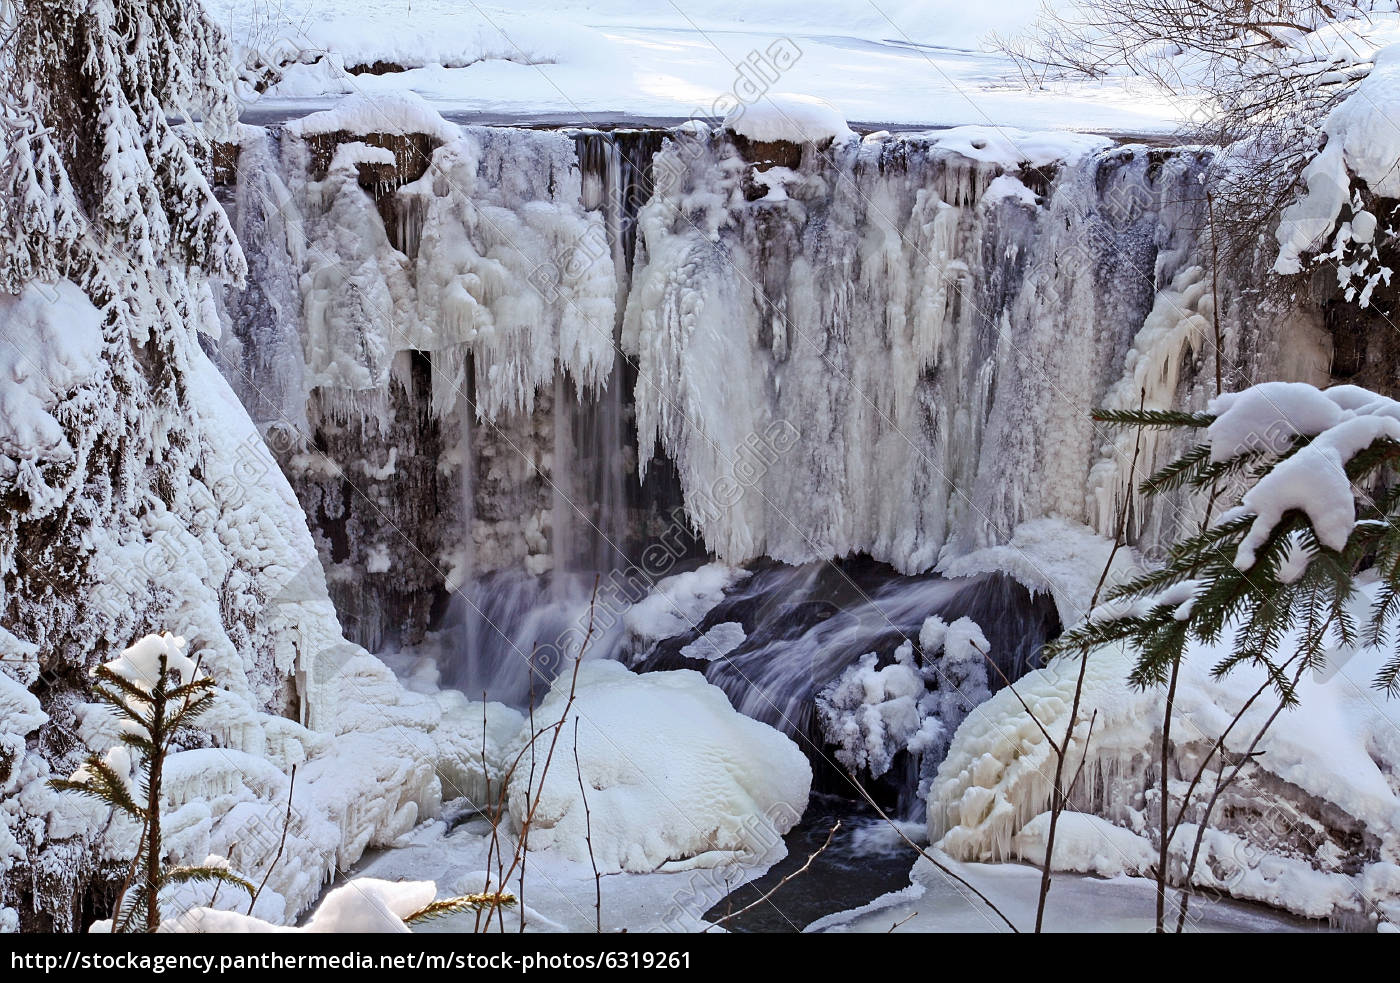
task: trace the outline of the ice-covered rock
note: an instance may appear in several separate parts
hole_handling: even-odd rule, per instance
[[[616,662],[590,661],[580,665],[575,702],[558,734],[552,761],[542,783],[539,778],[556,737],[552,723],[561,719],[568,697],[572,674],[564,672],[533,717],[546,730],[534,743],[533,765],[525,731],[518,742],[526,751],[509,784],[509,812],[518,825],[533,808],[534,816],[528,839],[530,849],[556,851],[570,860],[589,861],[588,835],[591,824],[592,854],[602,872],[715,867],[764,853],[800,819],[811,787],[811,768],[802,752],[787,736],[734,710],[722,691],[691,670],[635,674]]]
[[[740,104],[724,121],[724,127],[751,140],[760,142],[823,143],[853,136],[843,114],[827,100],[805,95],[786,93],[770,93],[750,104]]]

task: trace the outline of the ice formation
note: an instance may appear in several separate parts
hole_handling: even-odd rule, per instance
[[[600,215],[583,210],[573,142],[566,135],[508,131],[464,130],[447,123],[420,98],[405,94],[392,101],[351,96],[335,108],[297,121],[286,132],[298,142],[288,153],[325,154],[316,140],[346,133],[428,138],[434,146],[396,144],[397,150],[355,140],[333,143],[324,176],[304,184],[306,268],[302,275],[304,336],[310,388],[322,388],[333,402],[386,399],[394,355],[405,350],[430,354],[433,366],[433,407],[440,416],[451,412],[468,387],[467,353],[474,355],[474,414],[487,418],[532,407],[537,389],[554,380],[556,368],[572,372],[583,390],[603,386],[611,366],[615,284],[611,252],[589,253],[589,244],[604,240]],[[382,202],[397,218],[389,227],[376,212]]]
[[[743,643],[747,637],[740,623],[734,622],[721,622],[711,627],[698,639],[682,648],[680,654],[684,657],[708,661],[722,657]]]
[[[579,669],[575,702],[559,733],[548,773],[538,780],[555,737],[553,726],[534,741],[532,761],[527,728],[518,740],[526,755],[509,786],[509,811],[518,825],[532,807],[535,811],[528,841],[531,849],[555,851],[570,860],[587,862],[590,858],[588,835],[591,825],[592,855],[602,872],[673,870],[722,866],[767,851],[775,838],[797,823],[806,807],[812,775],[807,759],[789,737],[734,710],[723,692],[689,669],[636,675],[615,661],[586,661]],[[572,678],[565,672],[533,717],[546,725],[562,719]]]
[[[828,741],[836,746],[835,755],[838,761],[854,773],[865,773],[876,779],[889,770],[895,754],[911,746],[911,742],[926,743],[936,739],[943,729],[936,717],[930,725],[924,680],[915,665],[912,644],[906,643],[896,651],[894,663],[876,669],[877,653],[868,653],[816,696],[818,720]]]
[[[1102,877],[1148,874],[1158,858],[1148,838],[1093,814],[1066,812],[1061,814],[1056,829],[1056,840],[1052,869],[1093,874]],[[1013,841],[1016,856],[1029,863],[1040,866],[1044,864],[1050,817],[1049,813],[1041,813],[1022,826]]]
[[[1387,655],[1375,648],[1333,646],[1327,669],[1300,681],[1299,708],[1284,711],[1261,741],[1257,758],[1215,808],[1196,882],[1311,916],[1393,921],[1400,911],[1389,875],[1400,849],[1400,801],[1394,789],[1400,763],[1397,704],[1371,689],[1371,677]],[[975,709],[958,731],[929,793],[929,837],[952,856],[974,861],[1034,855],[1054,769],[1053,755],[1032,714],[1058,740],[1064,734],[1078,666],[1072,658],[1032,672]],[[1075,774],[1087,750],[1088,759],[1070,808],[1095,813],[1096,820],[1074,820],[1098,829],[1099,846],[1073,846],[1064,861],[1078,869],[1133,868],[1141,851],[1121,831],[1153,838],[1157,813],[1156,760],[1163,698],[1161,690],[1136,691],[1126,682],[1132,654],[1117,646],[1094,651],[1089,660],[1081,710],[1068,750],[1067,772]],[[1188,648],[1175,699],[1170,794],[1180,798],[1205,753],[1260,682],[1256,671],[1243,668],[1218,681],[1209,672],[1229,646],[1229,635],[1217,645]],[[1227,738],[1230,752],[1244,752],[1273,707],[1261,699]],[[1184,826],[1170,846],[1174,876],[1184,873],[1196,830]],[[1373,600],[1373,584],[1355,598],[1358,612]],[[1187,821],[1197,819],[1205,796],[1198,790]],[[1108,833],[1105,820],[1122,830]]]
[[[1145,386],[1150,405],[1202,406],[1211,392],[1199,372],[1212,299],[1192,229],[1208,154],[1184,152],[1158,158],[1137,147],[1098,151],[1092,141],[967,128],[915,137],[876,134],[823,149],[809,146],[777,186],[724,135],[699,126],[679,130],[655,158],[656,193],[639,215],[639,247],[621,340],[640,365],[635,395],[640,467],[647,469],[658,446],[678,467],[689,517],[719,558],[733,563],[763,554],[790,563],[863,552],[907,572],[923,571],[980,548],[1003,545],[1025,524],[1051,517],[1112,533],[1133,446],[1089,420],[1089,410],[1104,398],[1136,404]],[[1227,360],[1248,359],[1252,372],[1298,373],[1314,381],[1325,377],[1316,325],[1286,318],[1287,332],[1275,331],[1226,284],[1219,290]],[[1162,537],[1173,532],[1180,508],[1171,501],[1138,510],[1130,536]],[[793,430],[780,448],[755,462],[754,442],[782,426]],[[1138,465],[1153,468],[1177,449],[1164,439]],[[1033,194],[1006,192],[1013,179]]]
[[[924,620],[917,637],[923,664],[916,664],[913,641],[906,640],[895,649],[891,663],[877,669],[878,653],[866,653],[816,695],[817,718],[827,741],[836,746],[835,756],[847,769],[877,778],[889,771],[896,753],[906,750],[936,766],[951,736],[970,710],[988,697],[987,662],[992,650],[980,628],[966,616],[949,624],[935,614]]]

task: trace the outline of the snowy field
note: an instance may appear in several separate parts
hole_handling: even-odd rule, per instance
[[[503,8],[438,0],[211,0],[209,6],[242,51],[256,50],[272,63],[300,59],[263,92],[247,91],[245,121],[262,123],[302,115],[348,93],[378,94],[408,88],[429,100],[448,118],[460,122],[524,121],[586,125],[723,116],[737,103],[752,104],[779,92],[801,92],[836,104],[857,127],[985,124],[1137,134],[1167,134],[1192,110],[1143,87],[1118,81],[1028,92],[1010,61],[987,49],[990,32],[1012,33],[1032,23],[1038,5],[1029,0],[979,7],[945,2],[878,5],[860,0],[748,3],[719,0],[648,6],[609,2],[535,3]],[[346,71],[378,62],[406,69],[388,74]]]

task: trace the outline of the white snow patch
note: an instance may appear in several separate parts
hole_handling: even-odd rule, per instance
[[[1381,198],[1400,198],[1400,128],[1393,119],[1393,107],[1400,103],[1400,43],[1383,48],[1375,54],[1373,69],[1353,93],[1331,112],[1323,125],[1328,143],[1301,173],[1307,192],[1283,211],[1275,236],[1280,248],[1273,270],[1284,275],[1302,271],[1304,254],[1320,248],[1337,223],[1343,207],[1351,200],[1351,182],[1353,177],[1365,183],[1371,193]]]
[[[1063,812],[1057,824],[1053,870],[1074,871],[1105,877],[1145,874],[1157,860],[1156,850],[1146,838],[1095,815],[1075,812]],[[1051,814],[1041,813],[1023,826],[1014,839],[1015,854],[1028,863],[1043,866]]]
[[[650,594],[628,609],[623,619],[634,653],[640,654],[656,642],[694,629],[709,611],[723,600],[725,592],[748,577],[748,572],[736,567],[720,563],[710,563],[693,570],[662,579]]]

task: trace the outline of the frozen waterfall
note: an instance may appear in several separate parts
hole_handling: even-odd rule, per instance
[[[1017,533],[1049,518],[1086,536],[1111,529],[1127,485],[1132,445],[1089,420],[1093,405],[1196,405],[1213,390],[1217,301],[1227,379],[1316,378],[1326,370],[1326,339],[1314,316],[1259,302],[1249,282],[1211,281],[1198,244],[1210,153],[976,130],[854,136],[823,144],[758,143],[696,122],[673,130],[560,131],[453,126],[424,105],[391,120],[335,109],[272,131],[243,128],[236,179],[224,195],[258,269],[257,287],[222,297],[221,361],[261,387],[245,393],[307,510],[347,634],[372,649],[430,656],[446,684],[524,707],[579,648],[597,587],[590,657],[619,657],[647,667],[698,666],[746,713],[822,744],[811,710],[816,692],[869,652],[885,666],[930,616],[971,618],[986,635],[999,671],[1015,679],[1060,621],[1044,589],[1056,583],[1055,550],[1021,550]],[[1144,551],[1174,531],[1179,504],[1169,498],[1131,515],[1130,535]],[[1015,549],[1016,564],[976,564],[966,559]],[[1148,445],[1140,467],[1151,468],[1173,449]],[[643,631],[640,601],[665,615]]]

